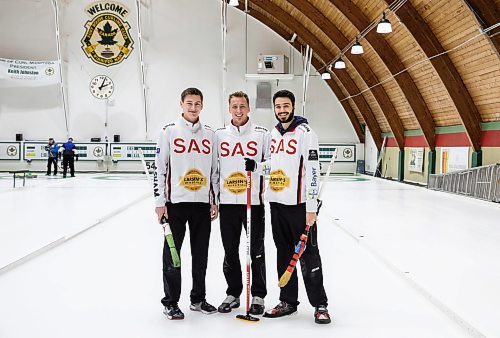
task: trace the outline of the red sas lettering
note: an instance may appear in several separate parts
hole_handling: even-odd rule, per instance
[[[239,141],[232,146],[229,142],[221,142],[220,147],[220,153],[221,157],[236,156],[236,155],[241,156],[247,156],[249,157],[257,155],[257,141],[249,141],[246,145],[245,150],[243,145]]]
[[[284,139],[280,140],[277,146],[276,145],[276,139],[272,139],[271,142],[271,153],[274,154],[278,154],[281,152],[285,152],[288,154],[292,155],[296,153],[297,149],[296,150],[297,140],[293,139],[289,140],[285,145]]]
[[[211,150],[210,144],[210,140],[206,139],[201,140],[202,149],[200,149],[200,147],[197,142],[196,139],[191,139],[190,141],[189,139],[189,144],[187,149],[187,153],[196,153],[200,154],[201,153],[209,155]],[[174,146],[174,152],[177,153],[185,153],[186,151],[185,140],[181,138],[175,138],[173,142]]]

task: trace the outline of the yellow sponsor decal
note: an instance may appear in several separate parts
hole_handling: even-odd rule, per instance
[[[202,173],[202,172],[197,169],[190,169],[184,176],[180,178],[180,185],[184,186],[187,189],[191,191],[196,191],[200,190],[203,186],[206,186],[207,182],[206,178]]]
[[[279,169],[277,170],[271,171],[270,176],[269,185],[272,190],[277,192],[281,191],[290,185],[290,178],[286,176],[286,175],[283,170]]]
[[[246,191],[247,183],[246,175],[241,172],[235,172],[230,175],[227,179],[224,179],[224,188],[228,189],[231,193],[235,194],[239,194],[245,191]]]

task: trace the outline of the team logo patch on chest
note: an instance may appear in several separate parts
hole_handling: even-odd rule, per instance
[[[245,191],[246,190],[247,182],[246,177],[243,173],[239,172],[236,172],[231,174],[228,178],[224,179],[224,188],[228,189],[231,193],[235,194],[239,194]]]
[[[279,169],[274,171],[271,171],[270,175],[269,184],[269,185],[272,190],[278,192],[283,190],[290,185],[290,178],[286,176],[285,172],[283,170]]]
[[[191,191],[196,191],[200,190],[203,186],[206,186],[207,182],[206,178],[202,173],[202,172],[197,169],[190,169],[184,176],[180,178],[180,185],[185,186],[183,187]]]

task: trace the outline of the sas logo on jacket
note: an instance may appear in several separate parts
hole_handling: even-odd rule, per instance
[[[182,177],[181,177],[179,182],[181,186],[183,186],[188,190],[192,191],[196,191],[200,190],[203,186],[206,186],[207,182],[206,177],[204,176],[202,172],[197,169],[191,169]]]

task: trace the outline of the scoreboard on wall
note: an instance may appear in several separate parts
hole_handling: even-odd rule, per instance
[[[20,160],[21,158],[21,146],[20,142],[0,142],[0,160]]]
[[[78,156],[79,160],[87,161],[104,160],[104,156],[106,155],[106,151],[107,143],[75,143],[75,152]]]
[[[337,151],[336,159],[335,162],[356,162],[356,144],[319,144],[319,162],[330,162],[333,155]]]
[[[106,143],[75,143],[75,154],[77,154],[79,160],[88,161],[103,160],[106,153]],[[29,161],[34,160],[46,160],[48,156],[48,151],[44,149],[47,144],[46,142],[24,142],[24,159]],[[62,145],[62,142],[57,144]]]
[[[139,149],[142,149],[144,155],[145,161],[154,161],[156,154],[156,143],[111,143],[110,149],[111,151],[110,155],[111,155],[113,161],[140,161],[139,153]]]

